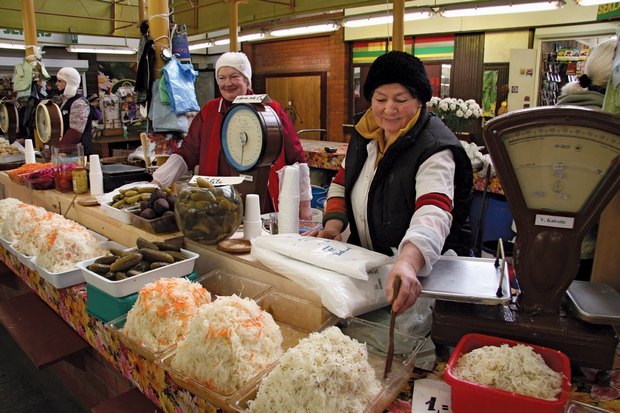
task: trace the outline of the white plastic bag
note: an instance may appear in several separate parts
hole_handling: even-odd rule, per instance
[[[356,279],[368,280],[368,272],[391,261],[389,256],[357,246],[339,241],[313,237],[308,237],[295,234],[280,234],[257,238],[252,247],[264,248],[305,263],[312,264],[313,268],[319,267],[343,275]]]
[[[269,249],[254,245],[255,241],[267,237],[258,237],[253,242],[251,256],[270,268],[298,284],[303,288],[313,292],[319,296],[324,307],[340,318],[347,318],[368,312],[387,305],[387,299],[384,292],[385,283],[389,270],[388,266],[379,267],[370,273],[368,281],[358,280],[287,257]]]

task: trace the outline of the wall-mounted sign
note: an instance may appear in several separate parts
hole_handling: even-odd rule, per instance
[[[620,1],[615,3],[603,4],[598,6],[597,15],[597,20],[615,20],[620,19]]]

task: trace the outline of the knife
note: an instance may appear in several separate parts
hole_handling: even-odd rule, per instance
[[[389,344],[383,378],[386,379],[391,370],[393,360],[394,352],[394,337],[395,319],[396,313],[391,309],[391,314],[389,330]],[[394,281],[394,285],[393,300],[395,300],[398,295],[401,284],[401,279],[398,275]]]

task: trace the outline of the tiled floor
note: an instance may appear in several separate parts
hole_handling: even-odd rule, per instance
[[[89,412],[71,394],[59,380],[50,368],[38,370],[34,367],[28,358],[21,350],[4,328],[0,324],[0,412],[23,413],[82,413]]]

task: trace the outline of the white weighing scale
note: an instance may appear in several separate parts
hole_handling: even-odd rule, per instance
[[[603,369],[611,369],[618,339],[611,324],[620,324],[620,301],[616,292],[599,294],[597,288],[586,288],[574,281],[580,261],[580,248],[584,235],[596,221],[601,212],[620,188],[620,117],[580,107],[564,106],[525,109],[494,118],[484,127],[484,138],[513,214],[517,232],[514,254],[514,269],[521,288],[517,307],[438,301],[434,313],[432,334],[435,341],[454,344],[467,332],[479,332],[519,340],[560,350],[569,356],[575,364]]]
[[[233,101],[233,105],[226,114],[223,120],[221,130],[221,138],[222,148],[226,160],[232,168],[245,178],[244,182],[236,187],[244,197],[250,193],[259,195],[261,204],[261,211],[265,211],[269,197],[268,184],[270,169],[280,154],[282,146],[282,134],[280,121],[276,113],[270,106],[266,105],[270,100],[267,95],[248,95],[238,97]]]

